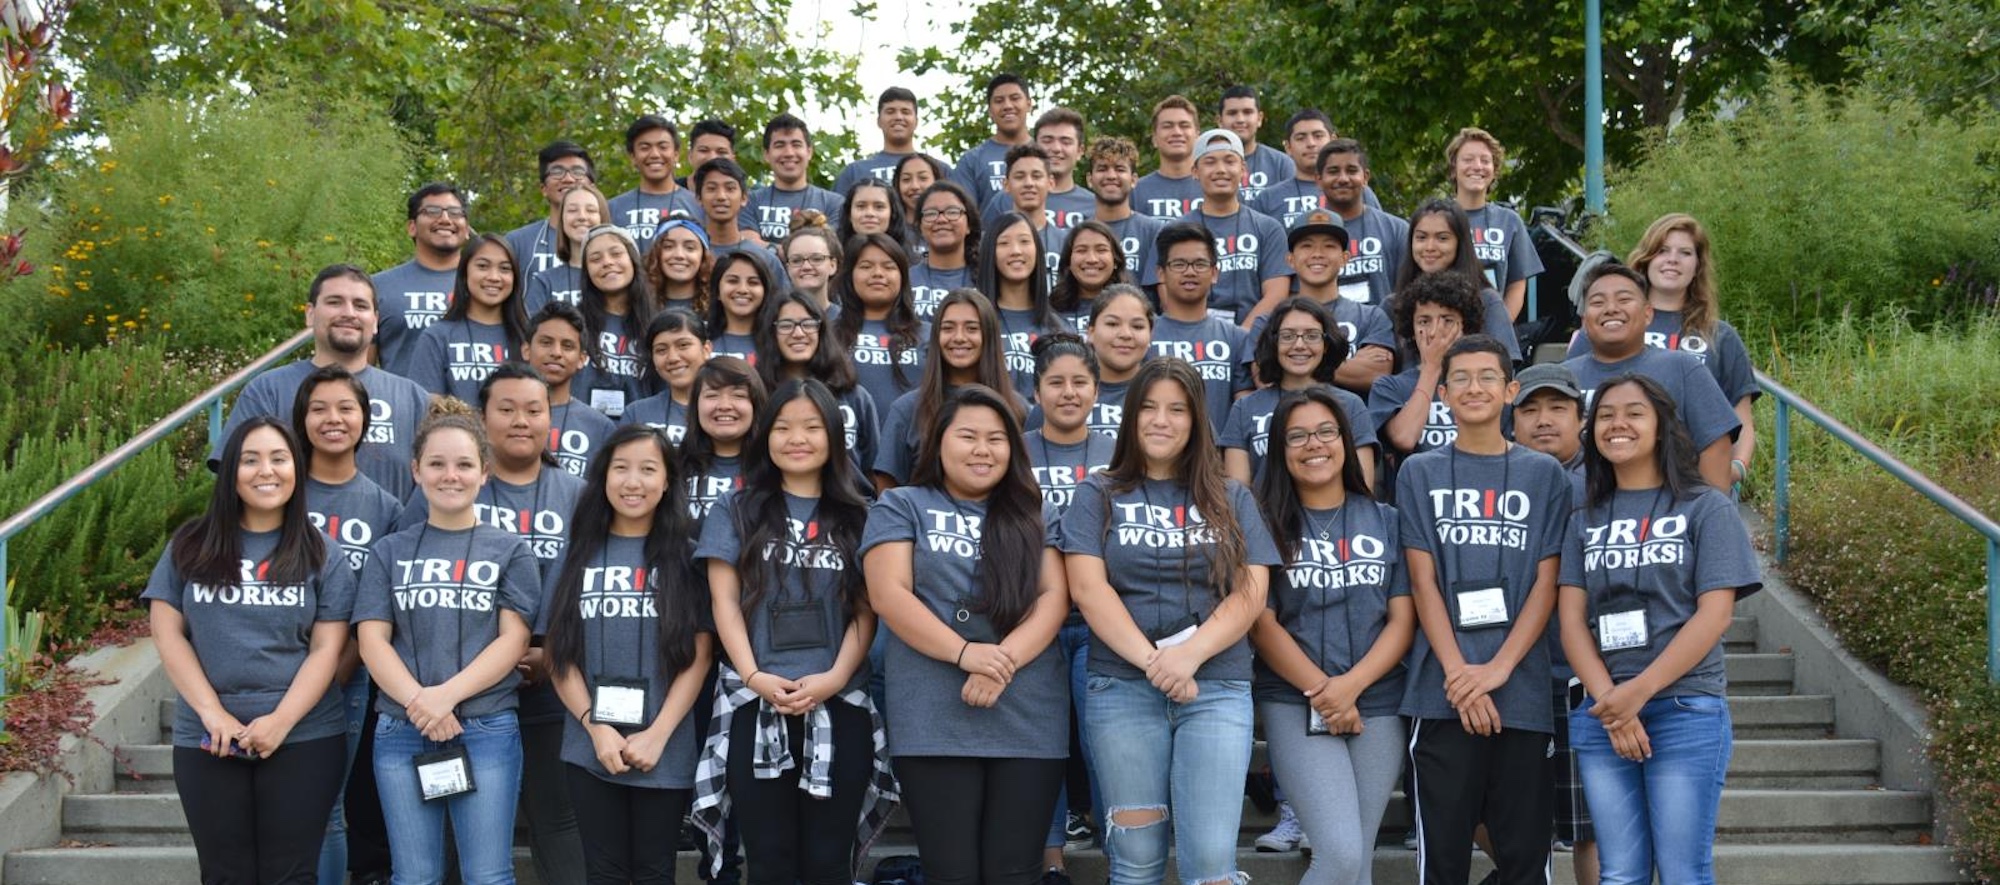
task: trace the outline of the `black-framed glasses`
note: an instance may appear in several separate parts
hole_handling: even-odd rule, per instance
[[[448,207],[432,205],[421,207],[417,213],[422,217],[435,220],[441,217],[447,217],[457,220],[467,218],[467,211],[461,207]]]
[[[1325,338],[1323,330],[1315,329],[1284,329],[1277,332],[1277,341],[1281,344],[1292,344],[1302,342],[1309,344],[1320,344]]]
[[[925,209],[920,212],[921,221],[929,221],[943,219],[949,221],[955,221],[964,218],[969,213],[962,207],[947,207],[945,208]]]
[[[1308,440],[1316,440],[1324,445],[1332,445],[1340,440],[1341,436],[1338,426],[1330,422],[1310,430],[1299,428],[1287,431],[1283,438],[1284,445],[1289,448],[1300,448],[1307,444]]]
[[[774,324],[774,329],[779,336],[789,336],[799,333],[815,334],[821,329],[821,320],[808,318],[806,319],[779,319]]]

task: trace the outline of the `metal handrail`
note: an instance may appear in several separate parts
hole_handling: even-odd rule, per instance
[[[75,496],[171,433],[206,408],[209,413],[209,441],[211,448],[220,444],[223,424],[223,397],[292,354],[311,340],[311,330],[303,330],[172,412],[127,442],[103,456],[0,524],[0,608],[7,603],[8,543],[17,534],[64,502]],[[0,674],[0,693],[5,693],[4,674]]]
[[[1952,515],[1986,538],[1987,666],[1990,681],[2000,683],[2000,524],[1955,495],[1761,371],[1755,371],[1755,379],[1762,389],[1776,400],[1774,495],[1775,559],[1782,563],[1789,553],[1790,515],[1791,417],[1794,410]]]

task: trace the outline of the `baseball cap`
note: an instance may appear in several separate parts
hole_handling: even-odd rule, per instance
[[[1233,131],[1222,128],[1215,128],[1203,132],[1196,140],[1193,158],[1197,162],[1203,157],[1211,153],[1226,151],[1232,152],[1241,157],[1244,153],[1242,141]]]
[[[1512,405],[1518,407],[1527,401],[1531,395],[1540,390],[1553,390],[1579,402],[1584,400],[1574,373],[1562,363],[1552,362],[1532,365],[1521,371],[1516,379],[1520,386]]]
[[[1289,247],[1295,248],[1300,239],[1313,234],[1324,234],[1333,236],[1345,249],[1349,244],[1350,240],[1342,219],[1336,214],[1324,208],[1316,208],[1301,215],[1293,221],[1288,231],[1287,241]]]

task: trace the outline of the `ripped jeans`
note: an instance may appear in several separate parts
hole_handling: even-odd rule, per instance
[[[1175,850],[1179,880],[1190,885],[1242,881],[1236,862],[1244,783],[1252,751],[1253,713],[1249,680],[1199,680],[1197,699],[1185,705],[1172,702],[1143,678],[1118,678],[1093,674],[1088,679],[1088,699],[1084,707],[1085,740],[1092,745],[1106,813],[1105,841],[1110,863],[1110,885],[1155,885],[1163,881],[1170,841]]]

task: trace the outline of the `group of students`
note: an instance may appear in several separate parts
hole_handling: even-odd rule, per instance
[[[1282,224],[1233,201],[1259,153],[1228,128],[1193,135],[1193,105],[1169,99],[1154,115],[1162,164],[1182,160],[1202,192],[1172,224],[1137,225],[1136,150],[1115,137],[1090,143],[1097,218],[1062,218],[1045,175],[1063,149],[1007,147],[970,189],[937,168],[923,187],[871,194],[876,172],[854,174],[829,230],[813,205],[793,204],[780,239],[726,155],[700,163],[676,202],[596,192],[587,158],[543,152],[551,217],[507,236],[472,235],[456,188],[426,185],[408,203],[416,260],[380,274],[330,266],[307,293],[314,356],[255,378],[232,410],[209,511],[176,532],[147,589],[162,657],[182,700],[174,730],[176,776],[207,881],[338,881],[346,868],[342,785],[377,793],[396,883],[442,881],[453,853],[463,882],[511,882],[515,813],[525,814],[542,881],[669,882],[684,815],[706,836],[710,874],[732,867],[739,849],[754,883],[846,883],[896,803],[906,803],[927,881],[1028,883],[1060,869],[1068,807],[1095,809],[1115,884],[1161,881],[1171,845],[1182,882],[1233,882],[1245,776],[1261,731],[1286,807],[1314,849],[1305,882],[1368,882],[1378,827],[1400,777],[1411,800],[1423,881],[1464,883],[1476,835],[1507,883],[1544,881],[1558,820],[1612,881],[1712,882],[1711,839],[1731,737],[1719,645],[1736,598],[1759,589],[1756,561],[1726,491],[1747,462],[1747,357],[1716,311],[1707,237],[1691,217],[1660,218],[1625,264],[1591,264],[1571,287],[1584,321],[1572,359],[1523,371],[1509,316],[1527,260],[1500,251],[1463,205],[1498,169],[1498,142],[1470,129],[1451,145],[1459,200],[1428,200],[1405,222],[1368,205],[1365,153],[1321,124],[1316,193]],[[665,120],[641,118],[627,145],[647,182],[671,178],[680,136]],[[779,195],[795,192],[804,127],[776,120],[764,135]],[[998,135],[1026,117],[1024,83],[989,88]],[[1285,267],[1247,291],[1221,291],[1260,249]],[[884,134],[907,131],[886,95]]]

